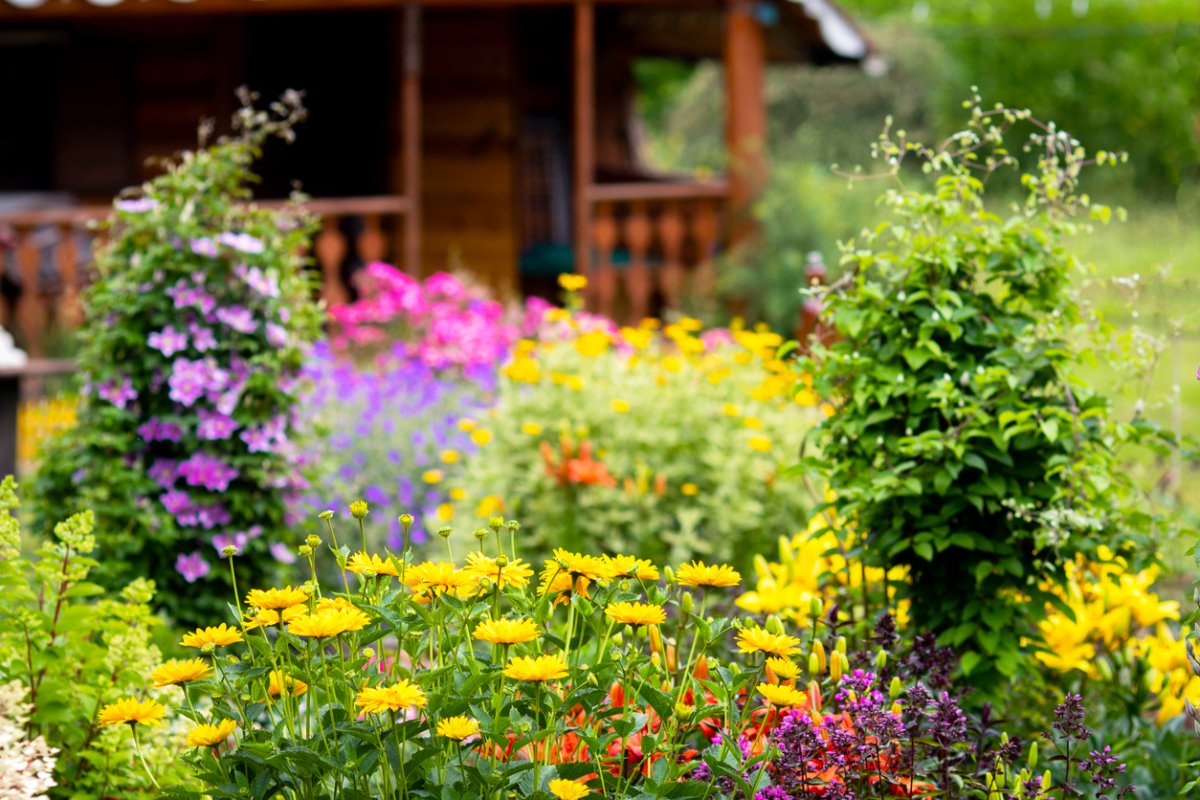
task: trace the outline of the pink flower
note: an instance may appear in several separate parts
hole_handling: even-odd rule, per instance
[[[175,563],[175,567],[188,583],[193,583],[209,574],[211,567],[198,551],[187,555],[179,554]]]
[[[180,331],[176,331],[172,326],[168,325],[158,332],[151,333],[147,338],[148,346],[159,351],[168,358],[188,348],[188,340],[186,334]]]

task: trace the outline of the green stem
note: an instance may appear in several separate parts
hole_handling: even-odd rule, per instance
[[[156,790],[161,790],[161,788],[148,766],[141,748],[139,739],[136,728],[136,722],[131,727],[136,752],[146,773],[152,784]]]

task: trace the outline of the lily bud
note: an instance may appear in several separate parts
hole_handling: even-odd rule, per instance
[[[784,635],[785,629],[783,622],[777,615],[772,614],[767,617],[765,624],[765,629],[769,632],[776,635]]]
[[[1027,763],[1031,770],[1036,769],[1039,754],[1037,741],[1036,740],[1031,743]]]
[[[835,684],[841,680],[843,673],[843,667],[842,660],[844,657],[842,654],[838,653],[832,661],[830,668],[830,675]]]
[[[818,597],[811,597],[810,602],[809,615],[814,618],[818,618],[822,615],[824,607],[823,601]]]
[[[898,699],[903,693],[903,685],[898,676],[892,678],[889,690],[890,699],[894,701]]]
[[[813,643],[813,654],[817,657],[819,673],[824,674],[828,665],[826,652],[822,642],[818,640]]]
[[[836,651],[844,655],[847,653],[848,644],[845,636],[838,636],[836,642],[835,647]]]
[[[874,663],[876,670],[881,671],[886,667],[888,658],[886,651],[880,649],[875,658]]]
[[[822,674],[824,672],[820,668],[819,661],[815,653],[810,653],[808,660],[808,672],[810,676],[814,677]]]

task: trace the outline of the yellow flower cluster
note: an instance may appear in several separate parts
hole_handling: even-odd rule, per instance
[[[825,609],[829,604],[829,598],[839,589],[860,589],[865,576],[868,585],[882,587],[884,583],[884,570],[877,568],[863,568],[856,562],[854,570],[844,555],[851,533],[841,524],[832,510],[812,517],[806,531],[789,538],[780,537],[778,562],[769,562],[760,555],[755,557],[757,582],[755,588],[742,594],[736,601],[736,606],[756,614],[778,614],[806,625],[815,608]],[[898,587],[907,580],[907,570],[897,567],[887,572],[888,598],[899,625],[907,624],[908,602],[903,600],[893,603]]]
[[[1045,615],[1038,625],[1042,647],[1034,655],[1041,663],[1058,672],[1080,671],[1095,679],[1103,678],[1113,659],[1126,661],[1139,660],[1148,666],[1148,687],[1159,699],[1158,720],[1161,724],[1183,712],[1185,698],[1200,706],[1200,677],[1194,675],[1187,662],[1184,644],[1174,633],[1170,624],[1180,619],[1178,602],[1161,599],[1152,589],[1160,571],[1155,567],[1129,573],[1127,561],[1101,546],[1096,563],[1080,558],[1065,567],[1066,579],[1057,591],[1075,618],[1048,604]]]
[[[18,409],[18,460],[23,463],[36,462],[42,441],[49,437],[76,425],[78,400],[73,397],[58,397],[21,403]]]

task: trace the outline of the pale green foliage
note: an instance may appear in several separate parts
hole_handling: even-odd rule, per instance
[[[49,792],[52,797],[113,797],[132,798],[153,796],[149,782],[134,757],[129,731],[123,726],[101,729],[94,723],[100,707],[126,696],[143,694],[149,673],[162,662],[162,655],[150,638],[160,622],[151,610],[154,582],[139,578],[113,598],[87,579],[97,562],[90,556],[96,545],[93,530],[95,519],[91,511],[81,512],[54,526],[54,539],[43,543],[31,558],[20,555],[20,525],[10,513],[20,506],[16,484],[10,476],[0,483],[0,594],[6,599],[0,606],[0,685],[16,681],[33,706],[26,727],[30,737],[39,736],[59,752],[54,776],[58,786]],[[147,728],[142,735],[146,756],[155,771],[184,781],[187,775],[173,766],[179,733],[163,728]],[[163,697],[174,690],[152,690],[152,696]]]

